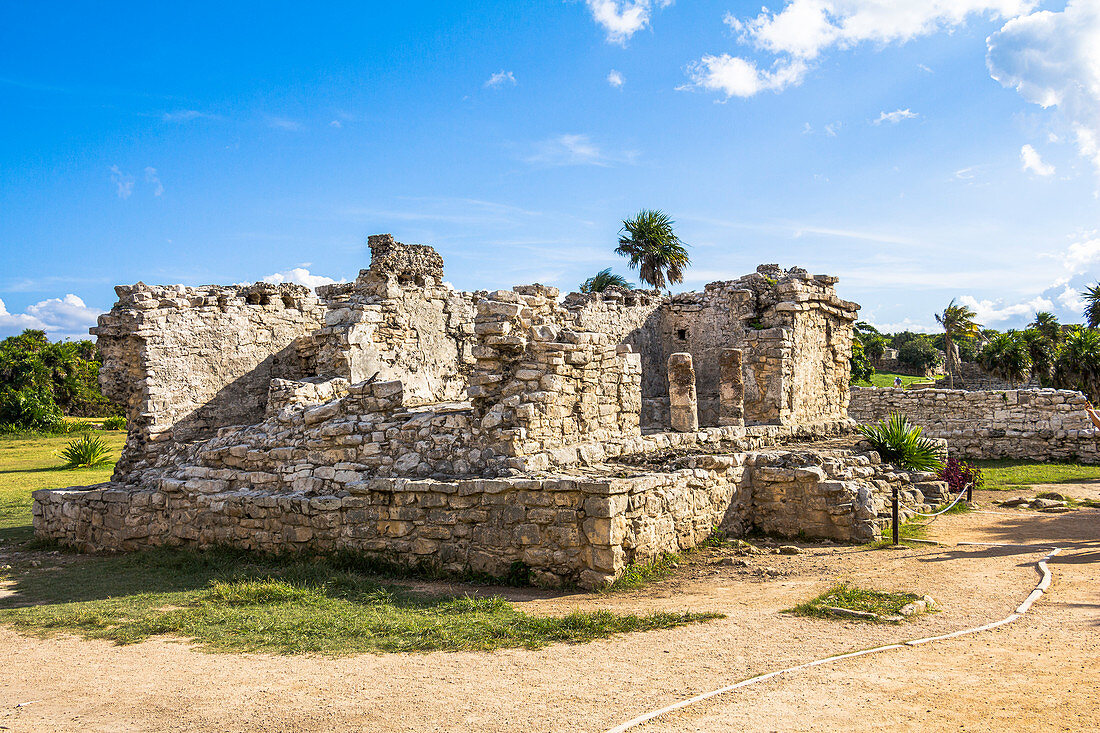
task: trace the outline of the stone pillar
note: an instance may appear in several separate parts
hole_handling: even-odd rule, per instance
[[[725,348],[720,351],[719,358],[720,379],[719,384],[719,426],[744,426],[744,392],[743,369],[743,353],[741,349]]]
[[[699,429],[698,419],[696,387],[696,379],[691,354],[684,352],[672,354],[668,359],[667,370],[670,404],[670,420],[672,430],[679,432],[693,432]]]

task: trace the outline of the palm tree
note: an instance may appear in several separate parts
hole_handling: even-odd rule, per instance
[[[1086,304],[1084,312],[1084,316],[1088,323],[1089,328],[1096,328],[1100,327],[1100,282],[1094,285],[1087,287],[1083,294]]]
[[[1037,330],[1046,340],[1053,344],[1061,342],[1061,327],[1055,315],[1049,312],[1037,312],[1033,321],[1028,328]]]
[[[615,287],[625,289],[633,289],[633,287],[623,276],[613,273],[610,267],[600,271],[594,276],[587,279],[580,287],[580,292],[585,293],[596,293],[605,291],[608,287]]]
[[[1019,382],[1026,380],[1029,375],[1032,362],[1028,347],[1024,340],[1016,334],[1006,334],[999,335],[990,341],[983,349],[978,358],[980,366],[988,372],[1011,383],[1014,387]]]
[[[658,210],[641,210],[633,219],[624,221],[616,253],[630,258],[630,267],[639,270],[639,280],[658,289],[683,281],[683,270],[691,264],[685,245],[673,231],[673,222],[668,215]]]
[[[954,298],[941,314],[935,314],[936,321],[944,328],[945,340],[945,351],[949,381],[949,387],[953,389],[953,376],[956,370],[956,354],[955,341],[960,338],[977,336],[980,332],[980,326],[976,321],[976,312],[964,305],[957,305]]]
[[[1063,346],[1054,365],[1054,384],[1060,388],[1081,390],[1087,393],[1094,402],[1100,398],[1100,331],[1092,329],[1074,328],[1067,335]]]

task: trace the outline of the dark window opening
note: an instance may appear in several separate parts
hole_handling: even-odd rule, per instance
[[[676,338],[681,341],[685,341],[687,337],[687,333],[686,329],[676,329]]]

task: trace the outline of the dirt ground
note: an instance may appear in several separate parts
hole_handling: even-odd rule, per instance
[[[978,494],[979,511],[942,517],[930,526],[929,537],[943,543],[902,550],[807,544],[800,555],[759,554],[742,557],[725,548],[699,552],[667,579],[638,592],[607,595],[493,588],[530,613],[563,613],[575,608],[710,610],[728,614],[726,619],[670,630],[626,635],[584,645],[555,645],[539,651],[365,655],[338,659],[203,653],[179,641],[161,639],[126,647],[74,638],[34,639],[0,627],[0,731],[603,731],[649,710],[756,675],[827,656],[986,624],[1008,616],[1039,581],[1034,563],[1054,546],[1064,549],[1050,564],[1054,579],[1048,594],[1017,622],[970,636],[831,663],[721,695],[638,727],[638,731],[790,731],[877,730],[1100,731],[1100,510],[1085,509],[1059,514],[995,507],[991,501],[1053,489],[1075,497],[1100,499],[1100,483]],[[844,579],[868,588],[932,594],[943,610],[897,626],[798,617],[779,613]]]

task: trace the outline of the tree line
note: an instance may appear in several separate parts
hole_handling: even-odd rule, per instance
[[[43,330],[28,329],[19,335],[0,340],[0,430],[49,430],[61,424],[64,416],[87,417],[104,417],[123,414],[123,407],[106,398],[99,389],[98,380],[101,359],[95,344],[90,340],[50,342]]]

